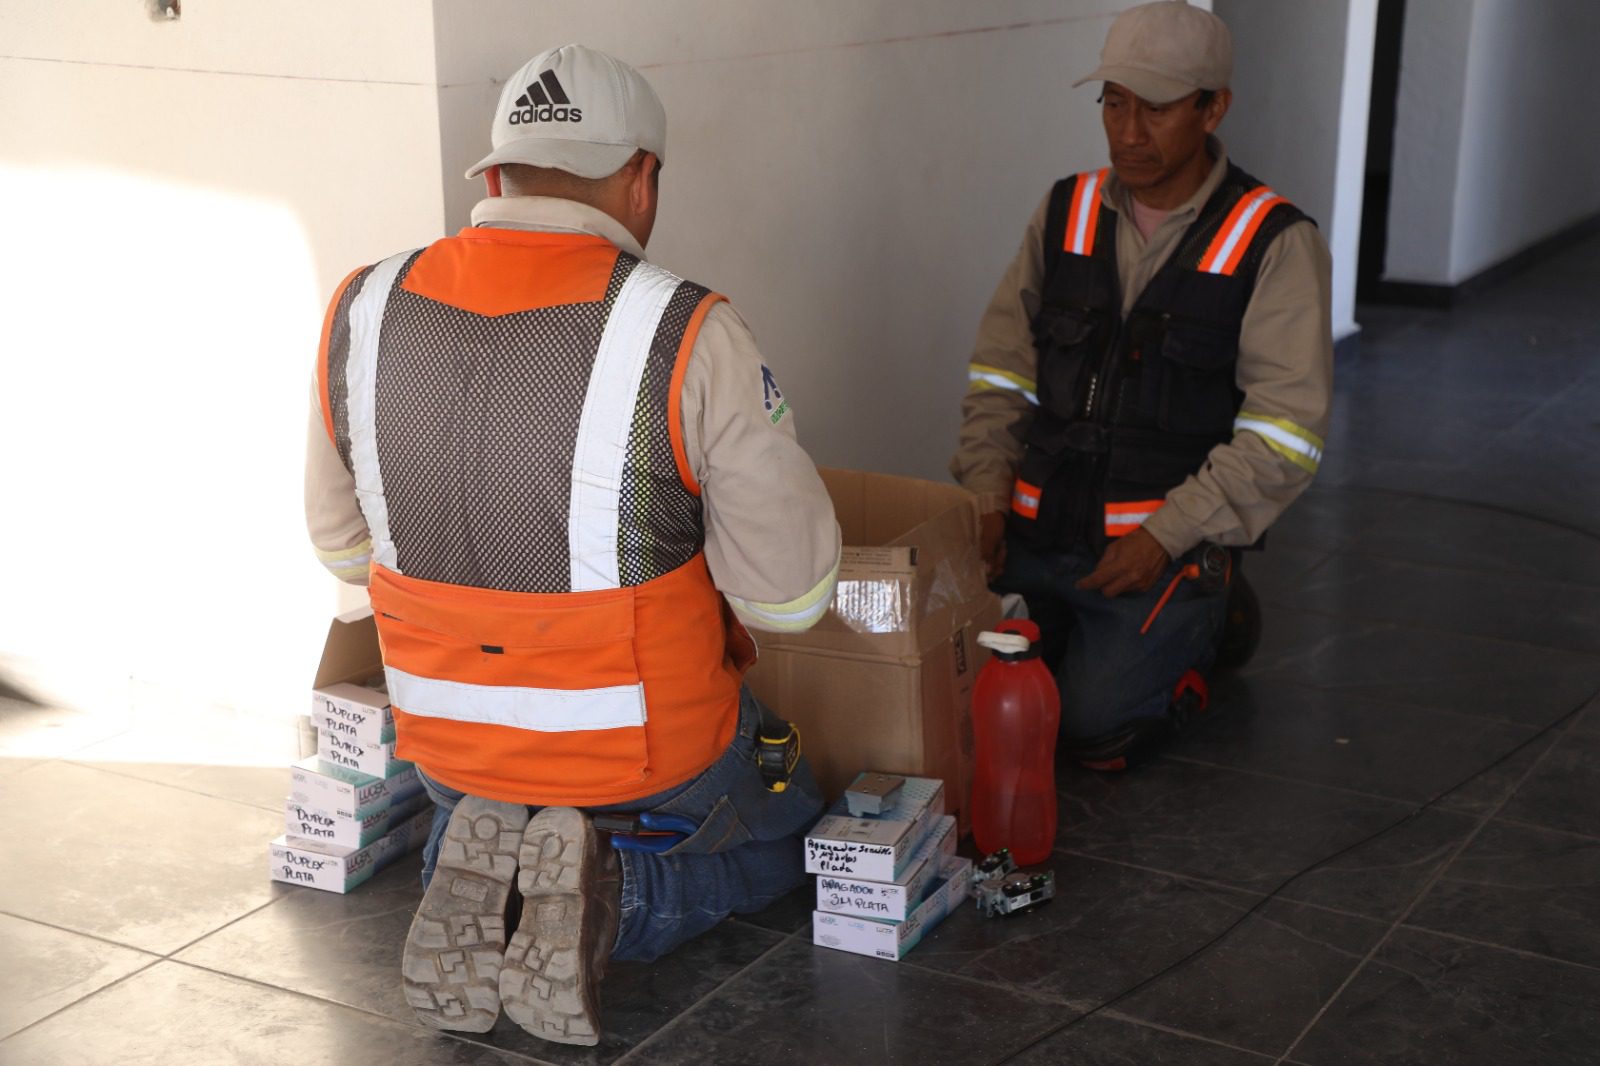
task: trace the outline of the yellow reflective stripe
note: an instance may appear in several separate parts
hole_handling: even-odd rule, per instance
[[[981,389],[987,388],[1019,392],[1025,396],[1029,402],[1037,406],[1036,381],[996,367],[971,362],[969,366],[969,381],[974,388]]]
[[[1317,473],[1323,453],[1324,442],[1320,437],[1285,419],[1241,410],[1234,423],[1235,432],[1248,431],[1254,433],[1275,452],[1310,473]]]
[[[800,597],[782,604],[770,604],[747,600],[731,595],[726,596],[730,604],[744,618],[770,630],[782,632],[796,632],[808,629],[822,617],[831,603],[838,576],[837,560],[826,576],[812,589]]]
[[[352,547],[336,551],[326,551],[319,549],[314,549],[319,560],[326,568],[335,573],[366,569],[370,563],[372,543],[369,538]]]

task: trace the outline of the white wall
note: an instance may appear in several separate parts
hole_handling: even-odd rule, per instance
[[[1320,0],[1315,4],[1287,4],[1279,0],[1216,0],[1215,10],[1229,25],[1235,48],[1234,104],[1220,132],[1234,160],[1288,198],[1317,221],[1333,255],[1333,325],[1336,338],[1355,333],[1355,289],[1377,0]]]
[[[1390,280],[1449,285],[1459,283],[1572,224],[1600,212],[1600,113],[1592,104],[1600,98],[1600,66],[1593,60],[1600,43],[1600,6],[1588,0],[1409,0],[1406,18],[1385,277]]]
[[[142,5],[0,0],[0,228],[8,255],[0,258],[0,389],[8,402],[0,427],[0,560],[0,669],[70,701],[87,682],[132,678],[283,713],[299,711],[336,593],[305,544],[301,514],[301,468],[310,377],[325,299],[349,268],[433,236],[442,228],[431,7],[423,0],[351,0],[294,16],[274,4],[191,4],[177,22],[153,22]]]
[[[796,409],[801,438],[819,462],[944,478],[977,321],[1036,204],[1056,177],[1106,160],[1093,87],[1068,88],[1093,67],[1118,0],[920,0],[916,4],[825,0],[802,4],[672,0],[644,5],[615,0],[568,0],[532,5],[515,0],[436,0],[444,178],[450,223],[460,225],[479,192],[458,175],[484,152],[498,83],[540,48],[577,40],[615,54],[643,70],[666,104],[669,130],[662,213],[649,254],[668,268],[725,292],[744,314]]]

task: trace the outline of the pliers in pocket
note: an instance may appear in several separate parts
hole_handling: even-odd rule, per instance
[[[700,828],[699,824],[685,816],[656,812],[596,814],[591,817],[595,828],[610,833],[613,849],[659,853],[667,851],[681,843]]]

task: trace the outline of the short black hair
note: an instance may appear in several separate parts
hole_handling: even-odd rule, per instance
[[[1211,104],[1216,97],[1218,91],[1212,90],[1200,90],[1196,98],[1195,103],[1196,109],[1204,110]]]

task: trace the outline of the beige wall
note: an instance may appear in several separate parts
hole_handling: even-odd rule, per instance
[[[820,462],[943,479],[976,323],[1038,200],[1056,177],[1105,162],[1094,87],[1069,88],[1093,67],[1118,0],[920,0],[915,4],[825,0],[803,4],[671,0],[643,5],[617,0],[561,0],[532,5],[515,0],[436,0],[446,201],[451,225],[462,224],[479,191],[458,175],[486,150],[488,122],[500,81],[540,48],[576,40],[612,52],[642,69],[665,102],[670,124],[661,221],[649,252],[660,264],[726,293],[749,321],[787,396],[794,396],[801,439]]]
[[[366,0],[317,7],[316,25],[276,4],[192,4],[176,23],[154,23],[139,3],[0,1],[0,231],[9,254],[0,260],[0,392],[8,400],[0,428],[0,558],[5,559],[0,627],[0,672],[21,674],[68,699],[86,686],[133,679],[257,707],[298,711],[335,593],[306,548],[300,518],[300,470],[309,379],[324,299],[345,271],[406,244],[426,241],[442,227],[431,9],[423,0]]]

